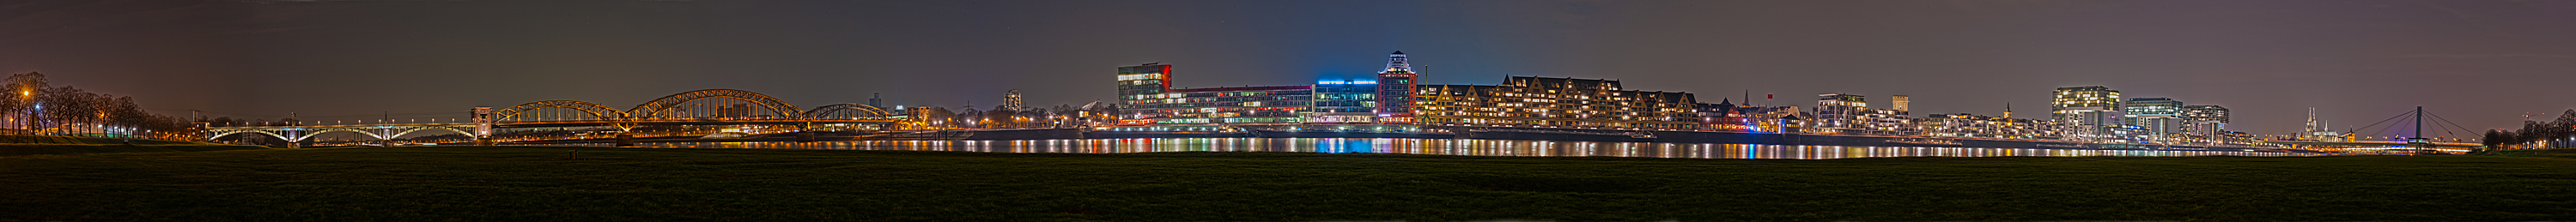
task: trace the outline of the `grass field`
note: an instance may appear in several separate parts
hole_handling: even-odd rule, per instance
[[[194,142],[135,139],[23,135],[0,135],[0,156],[59,154],[126,153],[159,152],[192,152],[203,151],[269,149],[261,146],[230,145]]]
[[[1311,220],[1471,220],[1516,219],[1585,221],[1620,220],[2178,220],[2240,221],[2317,220],[2576,220],[2576,159],[2544,157],[2446,156],[2256,157],[2115,157],[1875,158],[1823,160],[1724,160],[1694,159],[1434,156],[1422,155],[1210,152],[1114,154],[1032,154],[883,151],[583,148],[578,161],[565,159],[567,147],[412,147],[12,156],[0,160],[0,220],[878,220],[908,221],[1085,220],[1164,221]]]

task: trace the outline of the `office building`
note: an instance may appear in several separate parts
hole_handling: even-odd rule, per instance
[[[1690,93],[1626,90],[1621,88],[1618,81],[1610,80],[1507,76],[1502,85],[1421,85],[1416,96],[1416,123],[1444,125],[1622,129],[1701,129],[1699,114],[1694,108],[1696,101]]]
[[[2061,125],[2051,121],[1985,116],[1962,113],[1960,114],[1933,114],[1915,121],[1923,136],[2023,139],[2056,139],[2063,130],[2058,129]]]
[[[2102,107],[2096,111],[2124,111],[2124,101],[2120,99],[2120,92],[2101,86],[2085,86],[2081,87],[2065,87],[2057,88],[2053,95],[2051,107],[2051,119],[2057,119],[2062,120],[2071,116],[2067,109],[2077,107]]]
[[[1364,80],[1327,80],[1319,82],[1312,87],[1313,91],[1312,101],[1307,113],[1303,115],[1308,122],[1325,123],[1369,123],[1376,122],[1378,116],[1377,109],[1382,105],[1379,101],[1379,82]]]
[[[2131,98],[2126,101],[2122,110],[2131,115],[2179,115],[2184,103],[2168,98]]]
[[[1852,131],[1862,129],[1862,123],[1868,122],[1863,117],[1864,111],[1868,109],[1864,96],[1844,94],[1821,94],[1813,112],[1813,118],[1808,121],[1809,127],[1824,133],[1836,133],[1842,131]]]

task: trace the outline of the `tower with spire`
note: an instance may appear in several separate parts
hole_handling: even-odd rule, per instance
[[[1390,55],[1386,69],[1378,75],[1377,83],[1379,88],[1375,96],[1379,102],[1376,112],[1383,117],[1380,122],[1392,122],[1397,123],[1410,122],[1413,115],[1413,101],[1417,74],[1412,71],[1405,54],[1400,51],[1396,51]]]
[[[2013,113],[2010,104],[2006,103],[2004,109],[2002,113],[2002,118],[2007,119],[2013,118],[2012,117]]]
[[[1006,92],[1004,100],[1002,105],[996,108],[997,110],[1018,111],[1025,109],[1025,105],[1023,107],[1022,94],[1015,89]]]

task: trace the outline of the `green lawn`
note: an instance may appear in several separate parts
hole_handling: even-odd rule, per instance
[[[0,163],[0,220],[311,220],[334,221],[425,220],[793,220],[990,221],[1065,220],[1186,221],[1283,220],[1466,220],[1521,219],[1588,221],[1615,220],[2157,220],[2265,221],[2294,220],[2576,220],[2576,158],[2449,156],[2057,158],[1877,158],[1825,160],[1753,160],[1484,157],[1369,154],[1263,153],[1030,154],[884,151],[581,148],[581,160],[564,160],[566,147],[409,147],[7,156]]]
[[[216,144],[210,143],[137,139],[20,135],[0,135],[0,156],[60,154],[123,153],[162,152],[190,152],[224,150],[242,150],[269,149],[261,146]]]

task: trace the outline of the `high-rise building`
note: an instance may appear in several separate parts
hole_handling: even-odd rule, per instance
[[[2187,130],[2193,134],[2211,138],[2223,135],[2227,132],[2226,126],[2229,122],[2228,108],[2215,105],[2189,105],[2183,107],[2179,116],[2185,120]]]
[[[871,97],[868,101],[868,106],[882,109],[881,93],[872,93]]]
[[[2230,123],[2228,109],[2222,106],[2214,105],[2188,105],[2181,108],[2180,116],[2188,120],[2199,121],[2206,121],[2220,123]]]
[[[1892,109],[1896,111],[1906,111],[1910,112],[1910,97],[1905,95],[1893,95],[1891,101]]]
[[[2184,103],[2168,98],[2131,98],[2126,101],[2122,110],[2132,115],[2179,115]]]
[[[2121,135],[2116,131],[2126,127],[2125,120],[2126,114],[2122,111],[2096,106],[2086,106],[2084,107],[2067,107],[2058,111],[2060,123],[2067,126],[2061,129],[2068,131],[2062,134],[2071,139],[2086,140],[2107,140],[2118,139]]]
[[[1405,55],[1400,50],[1391,54],[1384,72],[1380,72],[1375,82],[1377,103],[1375,112],[1379,115],[1386,117],[1383,122],[1398,123],[1408,123],[1412,122],[1417,73],[1413,72]]]
[[[2124,111],[2123,102],[2118,91],[2101,86],[2085,86],[2081,87],[2058,87],[2053,95],[2053,100],[2051,105],[2052,119],[2058,119],[2062,122],[2071,122],[2065,120],[2069,115],[2068,109],[2076,107],[2102,107],[2096,110],[2119,111]]]
[[[1918,119],[1914,122],[1922,131],[1920,135],[1933,136],[2001,138],[2024,139],[2038,139],[2057,138],[2062,131],[2055,128],[2061,126],[2047,121],[1993,117],[1962,113],[1960,114],[1934,114]]]
[[[2187,122],[2173,114],[2135,114],[2133,113],[2127,116],[2130,124],[2142,128],[2141,132],[2147,134],[2143,136],[2153,139],[2149,141],[2172,141],[2177,135],[2184,135],[2187,129],[2186,124]]]

